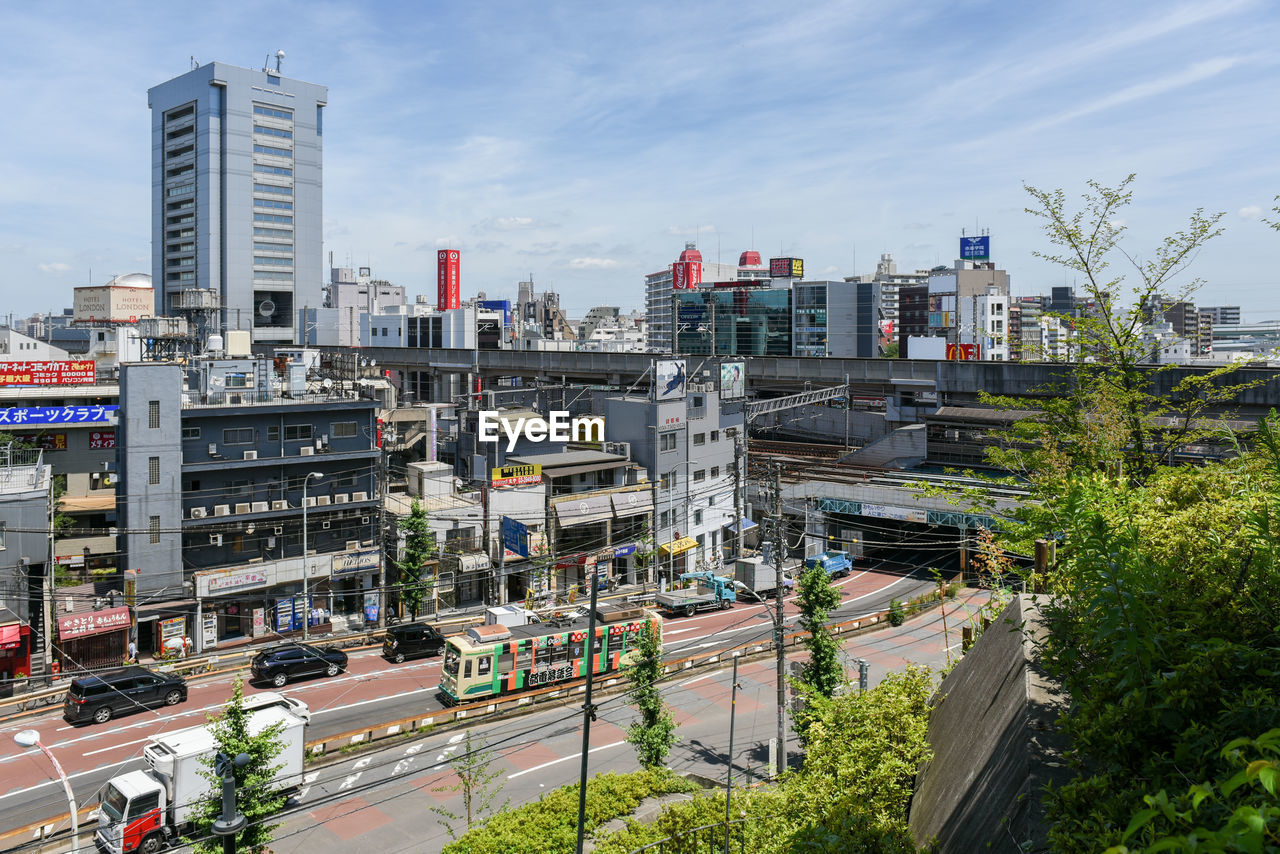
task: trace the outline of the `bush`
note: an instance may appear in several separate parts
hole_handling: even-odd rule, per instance
[[[494,815],[483,825],[473,829],[445,847],[442,854],[507,854],[524,851],[540,854],[570,854],[576,849],[578,796],[577,784],[555,789],[536,802]],[[631,814],[645,798],[672,793],[697,791],[696,785],[665,770],[651,770],[627,774],[605,773],[590,779],[587,784],[586,830],[588,834],[605,822]]]
[[[905,620],[906,616],[902,603],[898,599],[894,598],[890,601],[887,617],[889,624],[896,627],[902,625]]]

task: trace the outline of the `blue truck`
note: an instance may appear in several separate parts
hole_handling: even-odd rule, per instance
[[[686,572],[680,576],[681,582],[687,583],[694,582],[693,586],[674,589],[656,595],[655,603],[668,614],[692,616],[695,611],[715,608],[726,609],[732,606],[737,598],[732,579],[716,575],[710,571]]]
[[[844,551],[829,551],[822,554],[807,558],[804,565],[806,570],[816,565],[820,565],[827,571],[829,576],[833,578],[840,578],[847,577],[851,573],[853,566],[849,553]]]

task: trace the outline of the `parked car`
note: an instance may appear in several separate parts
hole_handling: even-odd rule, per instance
[[[308,705],[301,700],[272,691],[263,691],[245,695],[243,701],[243,708],[247,711],[256,711],[268,708],[279,707],[289,711],[305,723],[309,723],[310,717],[310,711]]]
[[[115,716],[161,705],[174,705],[187,701],[188,691],[185,681],[179,676],[158,674],[140,666],[131,666],[116,670],[73,679],[64,698],[64,719],[73,724],[92,722],[104,724]]]
[[[424,623],[411,623],[393,626],[388,629],[383,641],[382,654],[384,658],[399,663],[409,658],[437,655],[443,652],[446,638],[434,627]]]
[[[255,655],[251,662],[251,678],[255,681],[267,682],[278,688],[299,677],[322,674],[333,677],[346,669],[348,658],[345,652],[331,648],[322,648],[300,643],[286,643],[269,648]]]

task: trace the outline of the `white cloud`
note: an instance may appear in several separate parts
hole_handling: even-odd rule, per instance
[[[1261,218],[1263,212],[1261,207],[1257,205],[1249,205],[1239,209],[1238,214],[1239,217],[1246,220],[1257,220]]]
[[[47,273],[64,273],[71,270],[70,265],[62,262],[51,262],[49,263],[40,263],[38,266],[41,271]]]
[[[672,225],[665,228],[663,234],[670,236],[681,236],[696,235],[702,233],[715,233],[717,229],[714,225]]]
[[[610,269],[616,267],[618,263],[616,260],[608,258],[590,257],[582,257],[569,260],[569,266],[574,269],[581,269],[585,270],[596,269]]]
[[[839,267],[832,265],[823,268],[822,273],[825,274],[833,274],[839,272]]]
[[[499,217],[493,221],[493,226],[501,230],[509,230],[533,227],[536,222],[530,217]]]
[[[447,235],[449,236],[439,237],[434,240],[434,243],[437,248],[459,248],[460,240],[456,235]]]

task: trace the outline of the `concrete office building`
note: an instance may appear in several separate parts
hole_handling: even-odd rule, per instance
[[[1202,315],[1208,314],[1207,319],[1212,326],[1241,325],[1241,310],[1239,305],[1231,306],[1225,305],[1223,306],[1202,306],[1198,308]]]
[[[705,263],[695,243],[688,242],[674,264],[663,270],[645,276],[647,336],[649,350],[664,353],[672,353],[678,328],[673,328],[673,303],[677,294],[687,288],[696,288],[701,283],[742,280],[749,281],[769,279],[768,269],[762,265],[759,252],[749,250],[742,253],[737,264]]]
[[[297,311],[322,306],[322,137],[327,88],[291,79],[272,69],[252,70],[213,61],[148,90],[152,121],[152,263],[157,315],[187,315],[202,334],[232,329],[252,331],[252,341],[295,343]]]
[[[0,445],[0,642],[0,679],[31,674],[33,659],[39,671],[39,653],[45,649],[43,594],[48,572],[49,538],[47,533],[51,520],[52,472],[41,450],[22,450]],[[11,687],[0,681],[0,688]]]

